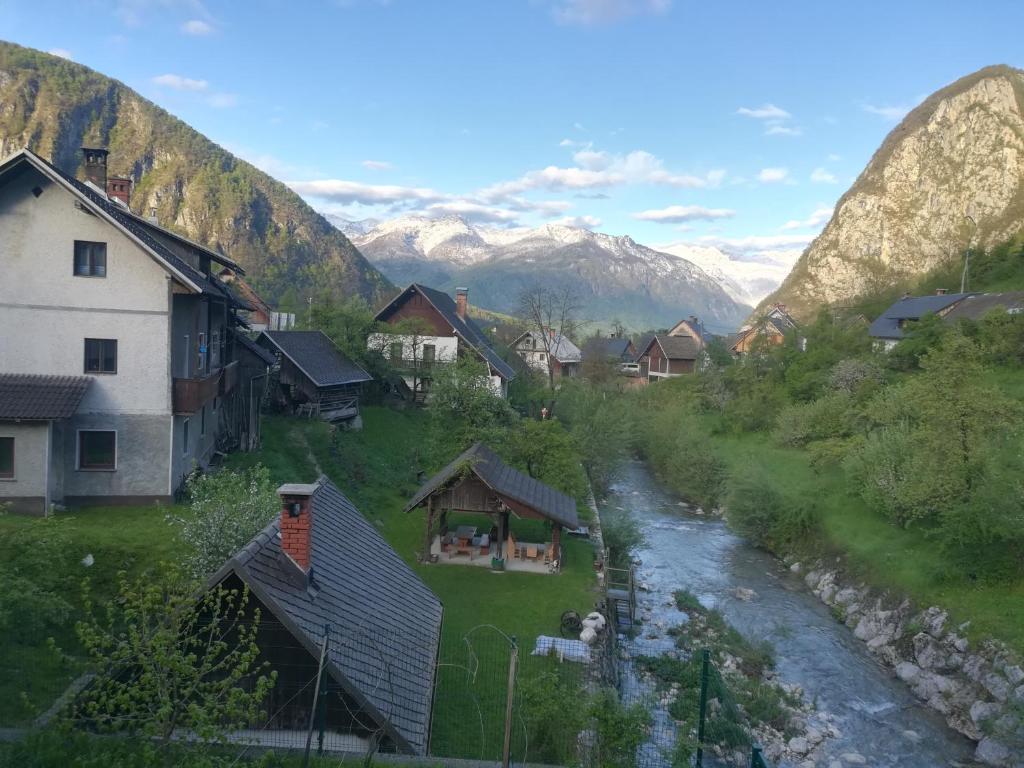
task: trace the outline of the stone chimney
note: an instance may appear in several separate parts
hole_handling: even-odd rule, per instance
[[[107,178],[106,187],[106,193],[108,198],[117,199],[124,203],[125,207],[130,207],[130,197],[133,182],[131,178],[118,176],[111,176]]]
[[[459,318],[465,320],[468,312],[468,288],[461,287],[456,289],[456,311]]]
[[[312,497],[320,485],[315,484],[285,484],[279,487],[277,492],[281,500],[280,532],[282,553],[308,576],[311,566],[311,538],[313,523],[313,510]]]
[[[84,159],[84,170],[85,180],[91,183],[105,193],[107,189],[107,164],[108,150],[100,148],[81,147]]]

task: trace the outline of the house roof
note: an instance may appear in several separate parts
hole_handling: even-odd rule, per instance
[[[467,464],[481,481],[497,493],[529,507],[545,517],[569,529],[575,529],[579,526],[576,503],[572,498],[506,464],[486,446],[478,442],[458,456],[443,469],[428,480],[417,492],[405,507],[406,513],[422,504],[433,493],[446,487],[449,481],[460,476]]]
[[[494,371],[507,381],[515,378],[516,374],[512,367],[497,354],[486,335],[471,317],[459,318],[455,302],[448,294],[421,284],[412,283],[377,313],[376,319],[384,321],[393,308],[397,308],[414,291],[419,291],[460,337],[483,357]]]
[[[260,311],[269,316],[273,310],[252,287],[249,283],[242,278],[236,271],[230,268],[224,268],[219,274],[220,279],[240,296],[249,304],[252,311]]]
[[[668,332],[668,336],[683,336],[690,335],[694,336],[703,342],[707,342],[707,334],[703,324],[698,318],[691,316],[676,323]]]
[[[1024,312],[1024,291],[1014,291],[1010,292],[977,294],[967,296],[950,309],[944,316],[946,320],[952,322],[962,319],[978,320],[993,309],[1002,308],[1011,313]]]
[[[383,538],[376,529],[326,476],[320,477],[311,500],[311,588],[294,580],[294,564],[281,549],[279,516],[230,559],[207,582],[211,588],[234,572],[267,608],[312,655],[319,657],[326,625],[330,625],[338,642],[329,642],[326,672],[385,730],[402,751],[425,755],[428,742],[436,660],[440,639],[443,608],[440,600]]]
[[[893,339],[902,339],[904,335],[903,323],[907,321],[915,321],[928,314],[937,314],[956,304],[972,294],[963,293],[900,298],[886,309],[869,327],[869,335],[874,338]]]
[[[233,304],[244,307],[219,279],[206,275],[178,255],[166,242],[169,238],[189,249],[201,251],[206,256],[228,264],[240,270],[230,259],[135,215],[123,205],[108,198],[105,193],[65,172],[43,158],[26,148],[0,162],[0,176],[22,163],[27,163],[43,174],[75,195],[87,208],[119,229],[178,279],[181,283],[197,292],[228,300]]]
[[[245,333],[235,332],[234,337],[237,343],[243,348],[258,358],[268,366],[272,366],[276,361],[276,356],[266,348],[258,344],[247,336]]]
[[[559,333],[551,345],[549,354],[561,363],[581,362],[582,358],[582,352],[569,338]],[[513,343],[513,347],[518,347],[520,341],[527,337],[533,338],[536,334],[532,331],[527,331],[516,338]]]
[[[372,377],[360,366],[348,358],[322,331],[263,331],[258,339],[267,339],[273,347],[284,355],[306,375],[316,387],[327,387],[371,381]]]
[[[92,379],[85,376],[62,376],[4,373],[0,377],[0,420],[54,420],[68,418],[75,413]]]
[[[700,356],[701,351],[699,342],[691,336],[675,336],[657,335],[650,338],[638,357],[648,353],[653,344],[657,343],[661,348],[667,359],[674,360],[697,360]]]
[[[618,360],[628,358],[631,339],[623,337],[592,337],[584,343],[582,354],[588,358],[602,358]]]

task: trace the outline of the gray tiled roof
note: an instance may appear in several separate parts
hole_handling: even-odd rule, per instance
[[[60,376],[0,373],[0,419],[51,420],[68,418],[76,411],[92,379],[85,376]]]
[[[276,356],[270,351],[264,347],[258,344],[243,333],[235,331],[234,336],[237,343],[249,352],[257,357],[268,366],[272,366],[276,361]]]
[[[461,337],[484,358],[497,373],[507,381],[514,379],[516,374],[509,364],[501,358],[493,348],[486,334],[472,318],[459,318],[455,302],[448,294],[421,284],[411,284],[377,314],[379,320],[393,306],[413,289],[419,291],[454,329],[455,333]]]
[[[421,504],[433,493],[444,486],[468,464],[476,475],[489,487],[500,495],[506,496],[533,509],[545,517],[570,529],[575,529],[579,525],[576,504],[572,497],[560,492],[506,464],[488,448],[481,443],[475,443],[424,484],[405,507],[406,513]]]
[[[993,309],[1002,308],[1011,313],[1018,313],[1024,311],[1024,291],[1013,291],[1009,292],[977,294],[968,296],[951,309],[943,318],[951,322],[963,319],[978,320]]]
[[[559,333],[551,345],[550,351],[550,355],[561,363],[581,362],[582,358],[582,351],[569,338]],[[513,343],[513,347],[518,347],[520,341],[527,337],[533,338],[537,335],[532,331],[528,331],[519,337]],[[543,343],[538,340],[539,349],[543,350]]]
[[[234,572],[311,653],[319,654],[326,624],[331,626],[333,641],[329,643],[328,673],[391,736],[400,751],[422,754],[426,752],[433,694],[435,663],[439,647],[443,607],[438,598],[329,479],[321,476],[312,499],[311,568],[314,590],[294,582],[294,565],[282,558],[278,517],[226,563],[207,583],[211,588]]]
[[[638,353],[642,357],[654,343],[658,343],[669,360],[697,360],[700,355],[700,349],[696,340],[689,336],[675,336],[659,335],[650,338],[646,346]]]
[[[372,377],[360,366],[351,360],[321,331],[263,331],[258,339],[267,339],[272,346],[283,354],[303,372],[318,387],[327,387],[371,381]]]
[[[869,335],[874,338],[893,339],[901,339],[905,336],[902,324],[907,321],[915,321],[928,314],[936,314],[972,295],[957,293],[903,298],[895,302],[882,313],[869,327]]]

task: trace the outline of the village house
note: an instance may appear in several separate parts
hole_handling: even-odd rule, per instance
[[[248,388],[235,358],[236,310],[248,308],[216,277],[213,264],[243,272],[232,260],[130,212],[130,180],[107,176],[107,151],[84,149],[85,182],[77,180],[26,148],[0,163],[0,260],[6,271],[0,286],[0,369],[5,373],[0,396],[0,502],[10,502],[15,510],[44,514],[53,504],[74,505],[170,501],[192,469],[207,466],[219,451],[238,446],[240,435],[258,433],[258,409],[236,407],[233,399]]]
[[[426,507],[425,537],[420,559],[436,563],[461,564],[541,573],[558,571],[562,560],[562,531],[575,531],[579,526],[576,503],[571,497],[507,465],[492,450],[477,442],[423,484],[405,507],[406,513],[421,507]],[[512,518],[546,522],[551,540],[545,541],[527,540],[526,536],[513,530]],[[485,522],[481,528],[471,524],[451,525],[452,517],[472,517],[483,515]]]
[[[533,369],[542,373],[546,377],[550,374],[556,381],[564,377],[574,377],[578,375],[583,357],[581,351],[569,338],[553,329],[548,329],[548,336],[546,340],[534,331],[527,331],[515,339],[511,345],[514,351]]]
[[[651,337],[639,354],[640,376],[649,383],[665,379],[693,373],[697,371],[706,353],[700,340],[687,335],[681,336],[656,335]]]
[[[728,342],[730,353],[735,357],[739,357],[749,354],[757,345],[778,346],[782,344],[785,339],[786,335],[798,329],[798,323],[786,310],[785,304],[773,304],[767,312],[732,336]]]
[[[266,330],[291,330],[295,324],[295,314],[274,311],[241,275],[231,268],[225,267],[219,273],[220,279],[232,289],[251,309],[238,312],[252,331],[259,332]]]
[[[515,371],[495,351],[485,333],[469,315],[468,292],[466,288],[457,288],[455,301],[446,293],[418,284],[411,284],[377,313],[375,320],[392,325],[404,324],[404,333],[372,333],[367,341],[368,349],[378,352],[388,359],[401,375],[405,386],[417,402],[422,402],[428,395],[435,367],[453,363],[461,356],[470,355],[482,361],[487,367],[488,382],[495,394],[507,399],[509,382],[515,378]]]
[[[363,385],[373,378],[359,365],[348,358],[323,331],[263,331],[256,343],[276,357],[272,371],[272,395],[278,403],[292,412],[322,419],[331,422],[343,422],[352,427],[361,426],[359,403]]]
[[[607,337],[596,336],[589,339],[584,343],[582,354],[588,360],[604,360],[615,364],[632,363],[636,358],[636,348],[631,339],[626,336],[611,335]]]
[[[961,320],[978,320],[993,310],[1002,309],[1011,314],[1024,313],[1024,291],[988,293],[949,293],[939,288],[934,295],[916,297],[905,295],[888,307],[869,327],[869,334],[881,349],[888,351],[905,337],[910,323],[918,321],[931,313],[949,323],[955,323]]]
[[[433,700],[443,612],[440,600],[331,481],[323,476],[314,484],[287,484],[279,487],[280,514],[208,579],[207,586],[238,590],[247,587],[252,598],[246,615],[261,611],[256,643],[264,660],[279,676],[263,707],[273,718],[251,734],[254,742],[271,735],[276,743],[303,747],[313,715],[319,659],[325,658],[317,717],[323,725],[325,751],[369,753],[377,751],[423,756],[428,753]],[[249,732],[232,735],[235,741],[247,741]]]
[[[696,315],[691,315],[687,318],[680,321],[668,332],[668,336],[677,337],[688,337],[694,339],[695,343],[702,349],[706,346],[707,338],[706,332],[703,324]]]

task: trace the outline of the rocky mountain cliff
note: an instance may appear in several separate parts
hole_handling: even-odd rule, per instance
[[[80,146],[106,146],[110,151],[110,173],[130,176],[136,181],[130,207],[147,215],[154,207],[161,223],[215,249],[221,249],[245,267],[256,287],[272,302],[292,286],[301,296],[312,290],[342,297],[359,294],[374,304],[394,291],[388,281],[365,260],[349,240],[286,186],[229,153],[121,83],[65,59],[0,41],[0,157],[27,146],[72,174],[81,165]]]
[[[1024,72],[1001,65],[982,69],[936,92],[915,109],[890,133],[851,188],[841,198],[827,227],[808,247],[780,288],[761,303],[785,302],[798,317],[808,318],[822,304],[844,305],[894,286],[907,285],[931,270],[961,260],[970,242],[985,249],[1010,239],[1024,229]]]
[[[635,329],[666,327],[691,314],[700,316],[710,330],[724,333],[735,329],[750,307],[737,301],[700,267],[685,259],[640,245],[628,237],[615,237],[583,229],[552,224],[536,228],[507,229],[476,226],[458,217],[430,218],[419,216],[407,216],[377,224],[364,234],[352,234],[353,240],[367,257],[395,283],[423,282],[448,291],[461,284],[470,288],[472,303],[500,312],[515,314],[522,289],[538,284],[573,287],[581,303],[581,317],[605,328],[613,318]],[[360,227],[348,227],[349,232],[358,232]]]

